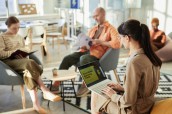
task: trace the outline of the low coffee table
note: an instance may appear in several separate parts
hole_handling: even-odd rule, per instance
[[[57,72],[58,76],[53,76],[52,69],[47,69],[49,70],[44,70],[43,75],[42,73],[42,78],[43,80],[47,80],[51,82],[50,85],[50,91],[52,87],[52,82],[54,81],[58,81],[60,82],[61,90],[61,96],[63,100],[63,109],[65,112],[65,102],[64,97],[65,99],[64,92],[64,83],[62,82],[69,80],[71,81],[73,90],[75,95],[75,99],[76,97],[76,93],[75,91],[73,79],[75,79],[77,77],[77,73],[73,70],[57,70]],[[49,100],[48,102],[48,107],[49,105]]]

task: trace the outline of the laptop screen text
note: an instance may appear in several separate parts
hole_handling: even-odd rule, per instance
[[[102,72],[102,68],[101,68],[99,63],[97,62],[92,62],[94,63],[90,63],[86,65],[85,65],[81,68],[79,68],[81,74],[84,81],[87,86],[88,87],[97,83],[106,79],[106,77],[103,71]]]

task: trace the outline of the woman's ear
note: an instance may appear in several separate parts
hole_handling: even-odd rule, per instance
[[[126,38],[125,38],[128,43],[130,40],[129,36],[126,35]]]

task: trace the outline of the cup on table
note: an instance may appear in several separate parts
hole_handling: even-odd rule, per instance
[[[52,70],[53,76],[58,76],[58,72],[56,71],[59,70],[55,68],[53,69]]]

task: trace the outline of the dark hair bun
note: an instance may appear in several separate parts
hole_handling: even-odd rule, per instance
[[[5,24],[9,27],[13,24],[19,23],[19,20],[14,16],[10,16],[5,22]]]
[[[6,25],[8,25],[8,18],[5,22]]]

